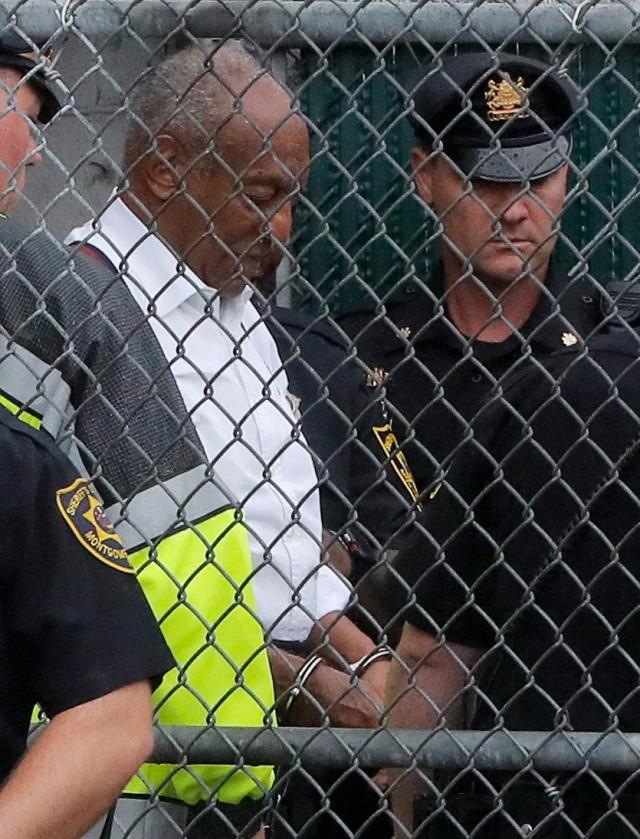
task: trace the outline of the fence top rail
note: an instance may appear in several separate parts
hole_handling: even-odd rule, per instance
[[[240,757],[247,764],[273,763],[283,765],[299,763],[307,767],[346,768],[357,762],[362,767],[408,767],[463,769],[471,764],[479,770],[517,771],[529,767],[542,771],[579,771],[587,765],[592,771],[630,773],[640,770],[640,733],[553,732],[459,731],[417,731],[314,728],[219,728],[165,727],[157,729],[153,761],[160,763],[188,762],[200,764],[237,762]]]
[[[303,47],[312,44],[320,48],[335,44],[370,44],[383,49],[404,42],[444,43],[455,37],[457,43],[490,43],[544,41],[549,45],[598,41],[608,44],[640,42],[640,0],[568,2],[500,2],[498,11],[496,2],[419,3],[376,0],[368,2],[337,2],[333,0],[259,0],[172,0],[171,4],[163,0],[68,0],[64,4],[51,0],[0,0],[0,19],[13,21],[36,40],[49,38],[64,25],[78,30],[91,39],[111,35],[125,25],[144,38],[163,38],[183,28],[198,37],[220,37],[243,34],[265,47]]]

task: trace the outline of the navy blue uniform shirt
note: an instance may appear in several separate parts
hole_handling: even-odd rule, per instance
[[[318,318],[299,310],[271,307],[265,321],[273,336],[289,382],[289,391],[298,398],[301,427],[312,452],[319,478],[323,525],[340,534],[345,530],[350,531],[365,551],[372,541],[386,547],[395,542],[413,519],[415,513],[414,482],[410,467],[391,432],[377,383],[372,380],[350,350],[348,342],[326,318]]]
[[[449,641],[493,652],[489,681],[479,683],[495,707],[481,708],[471,727],[490,728],[501,715],[508,729],[549,730],[562,725],[574,730],[601,731],[613,727],[636,732],[640,723],[640,453],[640,335],[621,333],[596,338],[588,345],[550,357],[544,368],[515,377],[500,400],[487,407],[473,429],[474,433],[424,512],[421,535],[416,534],[397,556],[398,606],[410,624]],[[409,590],[415,593],[416,603],[407,607]]]
[[[24,750],[34,703],[39,702],[49,717],[135,682],[147,679],[154,685],[174,663],[115,532],[95,494],[44,432],[36,432],[0,407],[0,780],[6,777]]]
[[[423,501],[432,490],[463,440],[467,427],[487,400],[492,398],[510,372],[528,364],[530,358],[543,359],[577,338],[587,338],[598,326],[601,318],[594,288],[589,282],[549,276],[536,308],[521,329],[502,342],[492,343],[465,338],[448,317],[441,273],[436,269],[425,290],[415,292],[396,302],[389,302],[377,312],[360,312],[345,317],[340,323],[355,342],[359,357],[373,372],[383,388],[394,431],[410,465]]]

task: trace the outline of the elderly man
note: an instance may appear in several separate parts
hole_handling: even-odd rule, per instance
[[[291,227],[292,199],[305,179],[309,162],[308,137],[303,118],[293,109],[290,96],[237,42],[227,42],[206,58],[198,47],[185,48],[164,60],[138,88],[131,104],[135,120],[126,140],[127,189],[115,196],[100,218],[71,232],[68,241],[78,243],[112,271],[112,283],[126,302],[132,332],[151,336],[163,356],[152,366],[143,361],[154,376],[168,374],[187,412],[185,417],[206,457],[208,479],[229,502],[239,505],[250,540],[253,571],[240,583],[242,591],[255,591],[257,613],[269,641],[274,677],[290,714],[302,712],[308,690],[312,703],[338,724],[373,725],[387,665],[385,651],[376,652],[372,642],[341,614],[351,594],[343,579],[322,561],[322,537],[316,473],[275,344],[251,298],[256,284],[280,262]],[[213,810],[199,815],[197,829],[213,831]],[[352,688],[352,672],[357,672],[370,697]],[[232,806],[225,814],[235,819],[239,802],[217,795]],[[257,818],[260,802],[244,804],[247,815]],[[197,801],[208,802],[213,795],[205,788]],[[304,660],[306,652],[315,648],[323,655]],[[301,672],[295,689],[287,693],[296,671]],[[197,580],[186,593],[187,603],[198,588]],[[172,447],[175,438],[165,437],[165,446]]]
[[[421,68],[406,86],[415,106],[411,116],[417,142],[411,157],[415,188],[437,222],[441,235],[439,259],[423,289],[397,302],[386,302],[385,311],[352,315],[344,323],[375,378],[385,388],[389,413],[401,441],[409,431],[412,439],[403,444],[421,494],[433,492],[470,421],[499,389],[502,378],[513,368],[580,341],[594,330],[600,321],[596,289],[579,279],[558,275],[551,265],[566,194],[575,94],[571,82],[544,63],[505,53],[470,52]]]
[[[0,407],[0,538],[1,542],[0,631],[0,836],[4,839],[48,836],[76,839],[100,817],[151,749],[151,688],[173,664],[151,612],[138,587],[120,541],[94,493],[48,437],[13,418]],[[4,214],[20,199],[28,167],[40,162],[36,124],[48,122],[59,109],[58,87],[48,72],[46,62],[30,45],[15,38],[0,41],[0,207]],[[52,720],[36,742],[24,753],[33,703],[40,702]],[[3,281],[11,282],[12,262],[2,251],[0,265]]]

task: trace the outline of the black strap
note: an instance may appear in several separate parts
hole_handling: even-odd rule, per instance
[[[112,831],[115,813],[116,805],[115,803],[110,809],[107,814],[99,839],[110,839]]]

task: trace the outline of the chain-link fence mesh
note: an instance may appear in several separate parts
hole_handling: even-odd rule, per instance
[[[25,180],[21,157],[3,161],[4,206],[16,204],[2,228],[0,402],[52,436],[95,485],[118,530],[178,665],[156,692],[156,750],[94,837],[254,837],[267,822],[274,837],[638,837],[638,507],[637,256],[638,133],[640,8],[635,2],[455,3],[97,0],[3,3],[2,42],[36,54],[35,88],[45,77],[63,105],[49,124],[35,128]],[[3,77],[5,126],[12,111],[32,116],[11,76]],[[456,69],[480,55],[486,64],[463,78]]]

